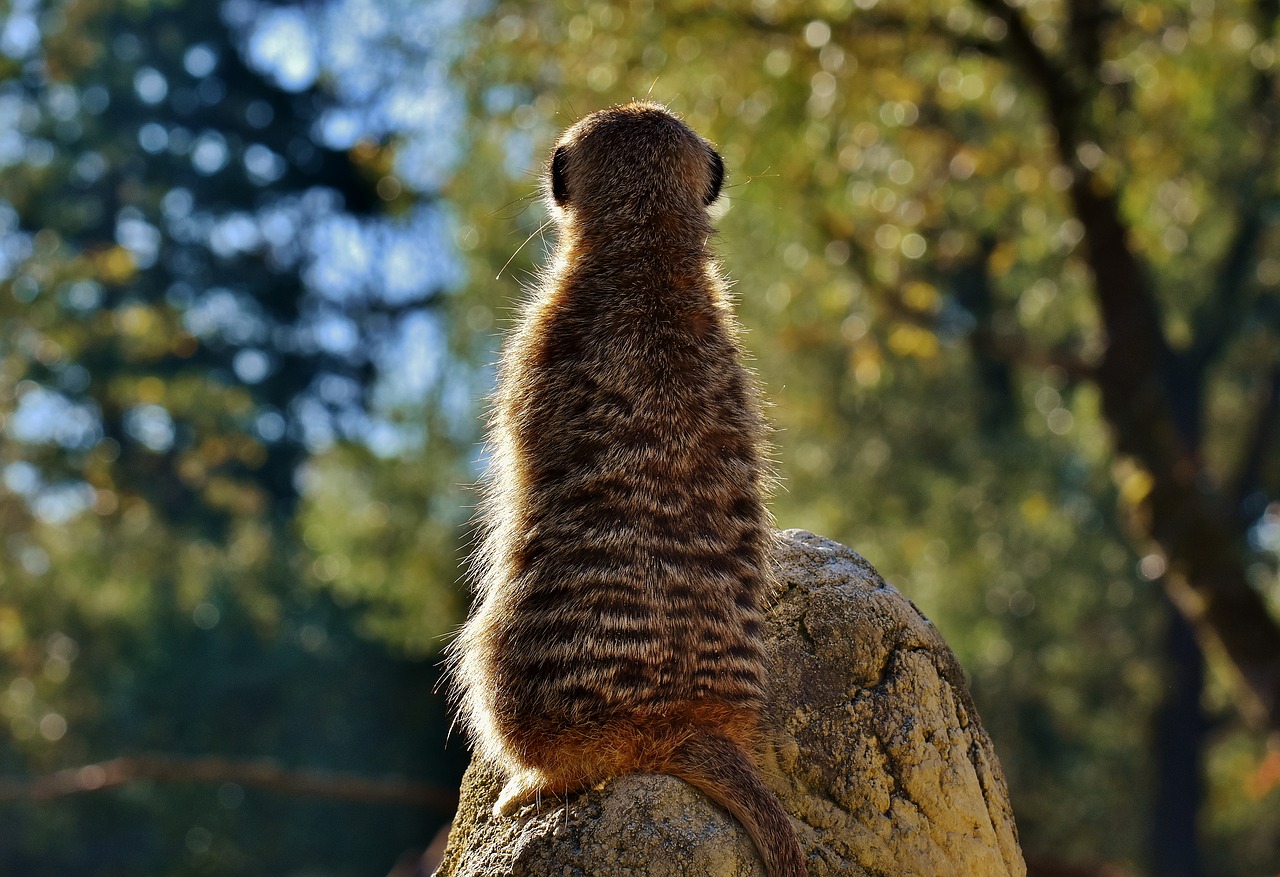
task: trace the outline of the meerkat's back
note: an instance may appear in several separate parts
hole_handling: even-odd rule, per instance
[[[618,774],[636,771],[671,773],[692,782],[736,815],[750,831],[773,877],[797,877],[806,871],[788,818],[753,766],[762,741],[759,716],[764,689],[761,629],[772,530],[762,495],[768,473],[763,454],[764,428],[751,375],[744,368],[727,297],[708,245],[712,232],[706,210],[719,194],[724,166],[712,147],[667,110],[651,104],[632,104],[594,113],[565,133],[552,155],[548,184],[560,231],[554,263],[504,349],[490,432],[492,466],[484,502],[482,547],[475,564],[478,605],[453,648],[463,716],[478,746],[512,773],[496,809],[506,811],[539,795],[561,794]]]

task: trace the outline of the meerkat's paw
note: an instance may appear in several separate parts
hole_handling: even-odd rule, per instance
[[[531,772],[523,771],[513,775],[503,788],[492,809],[492,816],[497,817],[509,816],[526,804],[541,800],[544,790],[540,775]]]

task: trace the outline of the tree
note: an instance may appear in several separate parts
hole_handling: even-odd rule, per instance
[[[0,516],[5,550],[0,556],[0,768],[8,778],[92,763],[168,766],[159,780],[222,759],[275,757],[289,766],[451,778],[459,766],[436,754],[448,727],[423,645],[457,614],[447,590],[455,575],[458,515],[403,526],[402,551],[431,548],[427,561],[382,572],[428,609],[412,661],[357,634],[357,610],[327,590],[338,558],[313,552],[297,519],[303,488],[323,494],[321,471],[362,452],[369,467],[413,436],[384,401],[420,379],[405,351],[433,340],[421,332],[457,271],[440,246],[445,227],[431,196],[401,182],[383,129],[364,123],[374,101],[321,90],[321,68],[302,6],[68,1],[6,6],[0,13]],[[0,871],[29,874],[77,871],[159,873],[174,866],[171,850],[184,850],[192,867],[241,870],[252,861],[273,872],[308,863],[339,874],[428,837],[432,818],[414,807],[381,812],[305,803],[287,814],[224,771],[213,785],[161,789],[150,785],[41,805],[3,804]],[[340,841],[347,830],[366,838],[361,844]]]
[[[1116,836],[1114,813],[1138,787],[1153,790],[1139,805],[1162,816],[1149,861],[1162,874],[1168,856],[1195,873],[1199,765],[1207,729],[1200,707],[1230,691],[1240,714],[1215,751],[1251,752],[1228,771],[1216,757],[1209,795],[1223,796],[1250,762],[1261,771],[1265,739],[1239,722],[1280,727],[1280,643],[1273,520],[1279,488],[1276,261],[1268,256],[1275,192],[1275,4],[1044,2],[702,3],[567,4],[535,10],[500,4],[485,23],[493,48],[462,67],[474,90],[472,187],[454,192],[468,223],[459,237],[479,264],[502,265],[541,217],[521,213],[516,235],[492,237],[497,191],[531,192],[542,146],[581,111],[647,94],[668,102],[722,147],[734,186],[721,226],[722,246],[776,410],[784,491],[774,505],[783,524],[804,523],[858,546],[937,616],[974,673],[976,694],[999,746],[1003,727],[1015,750],[1005,754],[1029,849],[1136,859],[1142,835]],[[1238,807],[1235,826],[1215,821],[1210,838],[1222,850],[1236,833],[1273,836],[1278,828],[1259,805]],[[1151,743],[1116,744],[1138,716],[1156,722],[1161,677],[1178,683]],[[1202,694],[1199,655],[1177,628],[1185,623],[1217,661],[1218,685]],[[1148,583],[1159,583],[1179,612],[1167,617]],[[1041,781],[1054,763],[1063,769],[1051,795]],[[473,292],[491,310],[499,289]],[[1082,837],[1075,815],[1096,826]]]

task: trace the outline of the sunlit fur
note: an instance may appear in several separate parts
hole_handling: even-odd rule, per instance
[[[754,767],[761,744],[762,616],[772,532],[761,492],[769,476],[763,450],[765,429],[751,375],[745,370],[724,282],[712,258],[707,207],[718,195],[724,166],[710,145],[664,108],[641,102],[593,113],[563,135],[548,167],[547,194],[559,231],[556,255],[504,349],[489,433],[490,467],[482,510],[482,542],[472,564],[478,604],[451,652],[462,718],[479,750],[511,774],[494,811],[502,814],[539,797],[560,795],[626,772],[658,772],[682,777],[731,811],[751,833],[772,877],[804,875],[803,858],[788,818]]]

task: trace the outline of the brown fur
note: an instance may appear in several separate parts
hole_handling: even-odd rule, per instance
[[[772,877],[802,877],[806,872],[794,830],[754,765],[763,742],[759,718],[764,690],[761,629],[772,527],[761,495],[769,474],[763,455],[765,429],[751,376],[742,365],[735,322],[708,243],[713,232],[705,209],[718,195],[724,167],[712,147],[666,109],[639,102],[594,113],[566,132],[553,152],[547,188],[560,232],[553,264],[504,350],[490,431],[491,470],[483,508],[483,541],[474,563],[478,605],[452,649],[463,717],[477,746],[512,774],[494,810],[501,813],[541,796],[563,794],[616,775],[641,771],[681,776],[731,811],[749,829]]]

